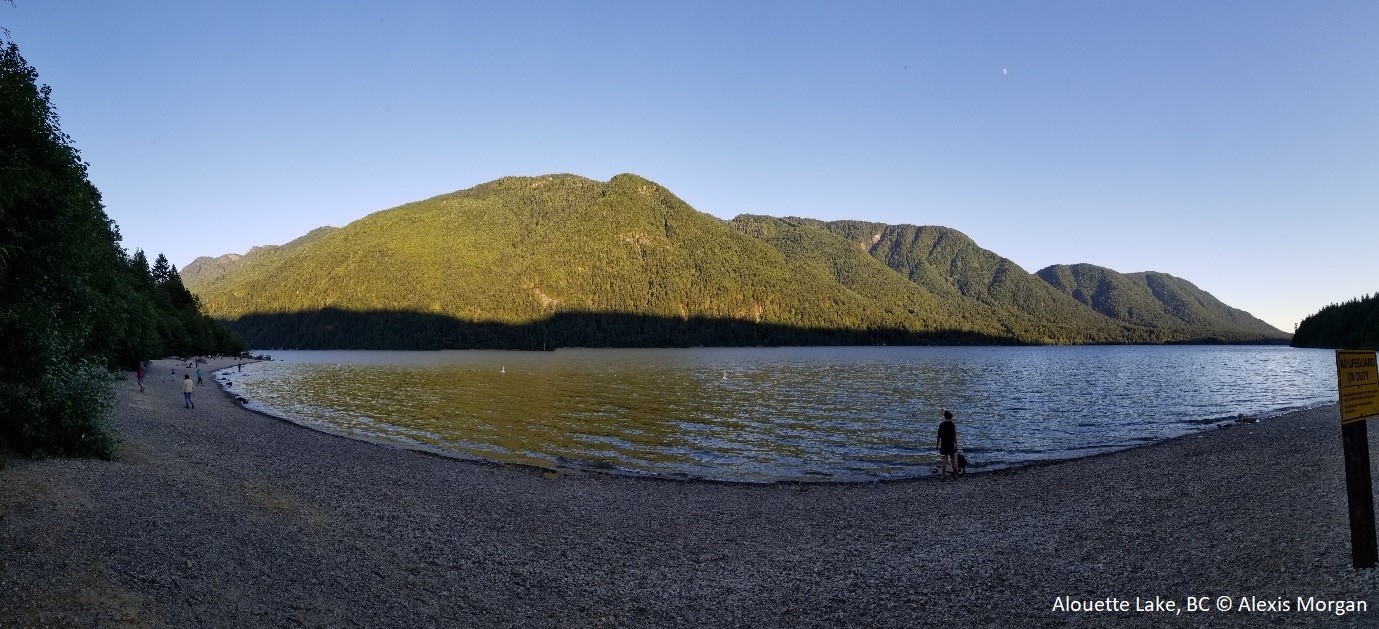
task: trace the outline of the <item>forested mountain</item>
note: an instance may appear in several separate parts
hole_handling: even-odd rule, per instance
[[[1117,320],[1162,331],[1171,337],[1197,336],[1227,340],[1238,340],[1251,337],[1286,337],[1275,328],[1244,311],[1229,306],[1187,281],[1167,274],[1152,272],[1122,274],[1106,268],[1088,264],[1054,265],[1041,270],[1036,274],[1055,288],[1102,314]]]
[[[1103,314],[950,229],[743,215],[729,222],[694,210],[663,187],[635,175],[623,174],[603,183],[572,175],[508,178],[370,215],[343,228],[322,228],[281,247],[257,247],[242,256],[198,259],[183,270],[183,277],[208,310],[257,347],[511,347],[873,343],[1270,342],[1287,337],[1278,330],[1219,326],[1215,318],[1200,325],[1127,320]]]
[[[1379,349],[1379,293],[1337,304],[1332,304],[1305,318],[1298,326],[1292,341],[1293,347],[1348,349]]]
[[[953,328],[1000,336],[1006,335],[1006,329],[991,310],[960,295],[937,294],[927,287],[910,282],[850,243],[834,234],[797,219],[749,215],[741,215],[729,222],[740,232],[764,242],[783,255],[787,266],[813,286],[842,287],[851,302],[824,305],[830,309],[853,312],[846,324],[853,326],[879,325],[928,329]]]
[[[210,311],[231,318],[250,313],[287,312],[333,307],[356,311],[402,311],[441,314],[472,322],[530,323],[560,312],[618,312],[682,318],[697,316],[792,322],[816,315],[822,325],[844,320],[836,311],[812,307],[818,300],[850,300],[841,286],[806,294],[811,285],[790,271],[782,255],[765,244],[739,234],[724,222],[693,210],[659,186],[627,174],[602,183],[567,175],[535,178],[509,178],[365,217],[345,228],[322,233],[310,244],[258,249],[231,264],[231,272],[204,277],[190,273],[196,262],[184,272]]]
[[[1153,329],[1123,324],[1089,309],[1007,259],[980,247],[966,235],[950,228],[934,226],[892,225],[858,221],[821,222],[808,219],[789,219],[803,222],[842,236],[900,275],[950,301],[975,300],[991,311],[1013,336],[1043,343],[1094,342],[1151,342],[1157,340]]]
[[[182,269],[182,275],[194,277],[200,282],[209,282],[234,268],[244,255],[229,253],[215,258],[199,257]],[[281,256],[301,246],[309,244],[337,229],[336,227],[325,226],[314,229],[307,234],[284,245],[265,245],[252,248],[246,255],[255,257],[260,264],[265,260]]]

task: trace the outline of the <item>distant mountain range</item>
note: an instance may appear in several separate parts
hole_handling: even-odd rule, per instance
[[[322,227],[284,245],[256,247],[243,255],[198,258],[180,272],[185,285],[198,295],[205,309],[259,348],[413,348],[835,344],[1284,343],[1289,335],[1176,277],[1154,272],[1124,274],[1090,264],[1052,266],[1031,274],[952,228],[743,215],[728,222],[695,210],[663,187],[626,173],[604,183],[572,175],[508,178],[372,214],[341,228]]]

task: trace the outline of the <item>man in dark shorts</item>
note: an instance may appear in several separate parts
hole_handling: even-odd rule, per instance
[[[957,456],[956,429],[953,420],[953,413],[945,408],[943,412],[944,420],[939,424],[937,443],[941,459],[940,474],[946,474],[951,466],[951,473],[954,480],[958,479],[957,466]]]

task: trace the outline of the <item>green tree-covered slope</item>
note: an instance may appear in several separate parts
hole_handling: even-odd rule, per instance
[[[1011,261],[979,246],[966,235],[954,229],[938,226],[893,225],[858,221],[825,222],[805,220],[803,222],[842,236],[905,278],[951,300],[964,299],[974,300],[989,307],[1011,335],[1041,343],[1142,342],[1156,340],[1154,331],[1138,325],[1117,321],[1086,307]]]
[[[1234,342],[1268,339],[1282,341],[1288,337],[1285,333],[1243,311],[1229,306],[1187,281],[1164,273],[1144,272],[1125,274],[1091,264],[1053,265],[1037,272],[1038,276],[1055,288],[1112,319],[1158,330],[1159,340],[1171,342],[1180,340]]]
[[[1342,303],[1329,305],[1300,321],[1291,344],[1296,347],[1345,349],[1379,349],[1379,294],[1369,295]]]
[[[658,185],[633,175],[620,175],[605,184],[568,174],[539,177],[513,177],[371,215],[300,246],[285,246],[260,255],[246,255],[215,274],[186,276],[209,310],[229,319],[253,313],[295,312],[329,308],[357,311],[407,311],[445,315],[471,322],[530,323],[563,312],[610,312],[674,318],[712,317],[813,327],[846,327],[857,319],[856,311],[874,307],[837,284],[821,285],[793,272],[780,252],[735,230],[724,221],[696,211]]]
[[[991,309],[960,295],[937,295],[926,287],[909,282],[841,237],[798,219],[748,215],[741,215],[731,221],[732,225],[744,234],[760,240],[780,252],[793,272],[812,286],[843,287],[846,301],[831,305],[851,315],[845,323],[851,326],[883,325],[919,329],[948,329],[1002,336],[1008,332]]]
[[[626,173],[603,183],[572,175],[508,178],[370,215],[342,228],[324,228],[281,247],[259,247],[240,257],[200,258],[183,275],[211,313],[232,322],[252,318],[250,337],[285,339],[287,326],[312,338],[311,346],[330,345],[331,327],[366,329],[361,313],[388,313],[390,324],[444,329],[443,320],[472,325],[468,332],[429,332],[428,338],[464,338],[458,346],[490,346],[473,334],[531,336],[510,326],[538,327],[542,338],[568,343],[659,344],[635,334],[660,334],[678,326],[675,343],[729,344],[748,342],[987,342],[1020,343],[1155,342],[1218,338],[1186,324],[1167,329],[1153,321],[1135,322],[1104,315],[950,229],[743,215],[730,222],[696,211],[661,186]],[[1282,336],[1276,332],[1232,335],[1229,340],[1257,340]],[[733,322],[747,322],[773,331],[768,335],[746,333]],[[573,315],[618,315],[596,324]],[[598,327],[602,331],[582,337],[569,327]],[[717,338],[712,330],[732,330],[730,337]],[[423,323],[402,313],[431,316]],[[417,347],[414,337],[396,346]],[[380,337],[368,346],[388,345]]]
[[[261,263],[297,248],[311,243],[337,229],[336,227],[325,226],[314,229],[307,234],[284,245],[266,245],[254,247],[244,255],[229,253],[215,258],[204,256],[197,258],[181,270],[182,277],[192,277],[202,283],[210,282],[237,267],[239,263],[247,258],[249,264]]]

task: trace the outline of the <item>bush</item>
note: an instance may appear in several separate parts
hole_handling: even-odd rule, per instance
[[[0,384],[0,408],[15,424],[11,433],[16,448],[35,457],[56,456],[75,456],[111,459],[115,454],[117,443],[107,417],[114,401],[110,375],[100,364],[83,359],[75,362],[52,361],[38,380],[37,386],[10,383]]]

